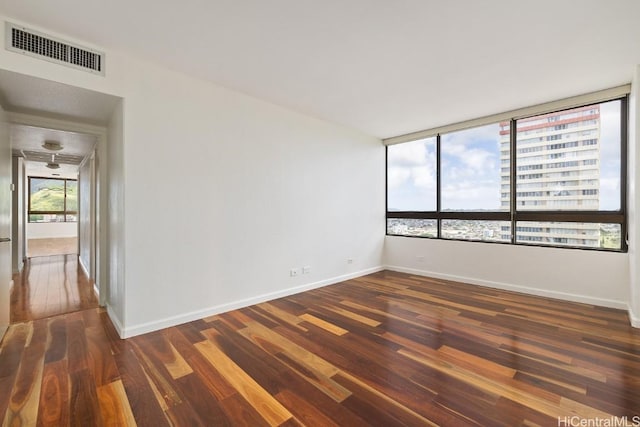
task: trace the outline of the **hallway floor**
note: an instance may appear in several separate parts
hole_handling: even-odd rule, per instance
[[[11,291],[11,323],[40,319],[57,315],[98,307],[98,301],[93,289],[93,285],[87,278],[79,265],[77,254],[68,254],[29,258],[25,265],[23,272],[14,276],[14,285]]]
[[[77,237],[65,237],[61,238],[48,238],[28,239],[28,251],[27,255],[29,258],[36,257],[56,255],[67,254],[74,254],[78,252],[78,241]]]

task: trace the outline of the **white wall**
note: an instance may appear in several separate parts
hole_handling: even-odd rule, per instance
[[[159,69],[146,69],[146,75],[125,98],[125,161],[126,333],[131,334],[247,304],[377,269],[380,265],[384,222],[384,149],[377,139],[174,73]],[[289,269],[311,266],[311,274],[290,278]],[[151,292],[154,304],[147,304]]]
[[[93,158],[91,157],[86,159],[79,169],[78,180],[78,233],[79,259],[83,267],[90,277],[94,277],[94,273],[92,269],[91,259],[93,219],[94,215],[93,208],[92,190],[93,180]]]
[[[22,271],[25,257],[25,244],[24,240],[25,234],[25,184],[26,180],[25,174],[24,159],[21,157],[13,157],[12,168],[12,179],[14,187],[12,202],[12,213],[13,217],[12,226],[12,265],[14,274]]]
[[[58,223],[27,223],[27,239],[56,238],[73,237],[77,237],[78,225],[76,222],[62,222]]]
[[[125,258],[126,250],[125,246],[124,175],[124,124],[123,120],[124,114],[123,102],[119,102],[110,120],[107,132],[108,138],[106,146],[106,161],[101,161],[100,171],[108,176],[108,190],[102,194],[103,202],[103,207],[106,207],[106,221],[101,220],[101,238],[107,249],[102,255],[102,261],[107,265],[104,269],[105,275],[106,289],[101,285],[101,296],[106,293],[108,312],[121,334],[125,331],[126,320],[125,315]],[[148,290],[150,298],[154,294],[148,285],[144,287]],[[151,301],[147,301],[147,305],[153,304],[153,297]]]
[[[499,288],[525,292],[545,296],[617,308],[626,309],[629,296],[628,255],[621,253],[523,246],[387,236],[385,243],[385,263],[389,269]],[[424,261],[419,261],[418,257],[424,257]]]
[[[379,269],[384,238],[384,149],[378,139],[319,120],[108,50],[105,78],[0,50],[0,65],[9,70],[124,97],[108,128],[107,160],[108,166],[109,312],[123,336],[129,336],[310,287],[317,286]],[[291,278],[288,270],[311,265],[311,273]],[[28,27],[51,33],[46,29],[24,23]],[[72,41],[65,34],[51,34]]]
[[[640,252],[638,246],[640,239],[640,228],[637,223],[640,212],[640,199],[638,195],[640,188],[640,151],[638,147],[640,143],[640,66],[635,66],[634,75],[629,103],[629,113],[628,186],[628,218],[629,228],[628,233],[629,237],[630,281],[629,315],[634,326],[640,327]]]

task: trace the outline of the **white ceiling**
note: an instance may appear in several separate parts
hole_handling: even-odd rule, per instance
[[[73,179],[77,179],[79,171],[77,166],[61,164],[59,169],[54,170],[46,168],[45,163],[35,162],[25,162],[26,175],[30,177],[55,177]]]
[[[0,105],[8,111],[31,114],[102,126],[107,124],[119,98],[80,88],[16,73],[0,69]],[[77,178],[80,160],[91,154],[97,142],[96,135],[74,132],[70,132],[12,123],[10,130],[13,153],[25,158],[27,175],[44,177],[57,176],[67,178]],[[38,156],[33,156],[30,152],[44,153],[48,155],[57,154],[56,162],[60,164],[60,168],[53,170],[46,167],[46,163],[34,160]],[[41,147],[46,140],[60,142],[63,147],[61,151],[53,153]],[[76,159],[62,157],[72,156]]]
[[[18,124],[12,124],[10,129],[12,148],[15,150],[23,150],[45,152],[50,152],[42,147],[43,141],[58,141],[63,148],[58,152],[63,154],[85,157],[91,153],[97,141],[97,136],[89,134],[56,130]]]
[[[10,136],[12,147],[15,153],[19,152],[24,153],[34,152],[59,155],[70,155],[80,158],[84,158],[91,154],[97,142],[97,138],[95,135],[73,132],[62,131],[17,124],[10,125]],[[60,169],[53,170],[45,167],[46,163],[35,161],[28,161],[30,157],[27,153],[25,157],[26,163],[27,175],[32,176],[59,176],[69,178],[78,176],[78,163],[68,164],[59,160],[55,160],[60,163]],[[60,143],[63,148],[59,151],[55,152],[48,151],[41,146],[45,141],[56,141]]]
[[[318,0],[205,0],[160,1],[154,0],[56,0],[0,0],[0,13],[101,47],[128,52],[177,70],[319,117],[356,128],[379,137],[387,137],[628,83],[634,66],[640,62],[640,0],[539,0],[528,2],[508,0]]]
[[[15,112],[40,115],[44,114],[49,117],[72,120],[76,122],[82,122],[94,125],[104,126],[108,124],[111,114],[120,98],[85,89],[20,74],[0,69],[0,103],[5,109]]]

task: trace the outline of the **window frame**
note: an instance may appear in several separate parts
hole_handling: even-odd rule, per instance
[[[68,223],[66,222],[73,223],[77,222],[78,210],[72,211],[67,210],[67,182],[71,181],[76,183],[76,189],[78,185],[78,179],[52,177],[32,176],[28,176],[28,193],[27,216],[27,223]],[[62,211],[46,211],[32,210],[32,179],[40,179],[62,181],[64,182],[64,207]],[[47,222],[33,221],[30,219],[31,215],[62,215],[64,219],[63,221],[45,221]],[[74,215],[76,216],[76,220],[67,220],[67,216]]]
[[[411,139],[409,135],[388,139],[385,149],[385,235],[394,236],[500,244],[591,250],[610,252],[628,252],[627,235],[627,214],[628,112],[628,92],[616,96],[600,99],[590,99],[582,104],[564,105],[551,109],[540,108],[538,112],[527,109],[528,114],[524,115],[512,114],[508,120],[510,122],[509,161],[510,168],[509,175],[509,211],[441,211],[441,134],[457,130],[454,125],[442,127],[436,134],[436,211],[388,211],[388,150],[390,145],[425,138],[427,131],[418,132],[415,139]],[[620,100],[620,209],[613,211],[591,210],[517,210],[517,204],[517,120],[549,113],[555,113],[576,108],[603,103]],[[517,223],[522,222],[569,222],[592,223],[619,224],[621,228],[621,237],[620,248],[610,248],[528,243],[517,242]],[[511,226],[511,238],[509,242],[473,239],[459,239],[442,237],[442,220],[476,220],[509,221]],[[388,219],[421,219],[437,221],[437,237],[405,235],[388,233]],[[472,120],[466,128],[476,127],[496,122],[496,117]],[[401,141],[392,141],[400,137]],[[504,118],[498,121],[508,121]]]

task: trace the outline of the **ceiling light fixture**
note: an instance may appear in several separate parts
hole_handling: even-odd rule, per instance
[[[46,167],[50,169],[59,169],[60,167],[59,162],[58,164],[55,160],[55,154],[52,154],[51,157],[51,161],[47,163],[46,162]]]
[[[63,148],[59,141],[46,140],[42,145],[42,147],[48,150],[53,151],[59,151]]]

